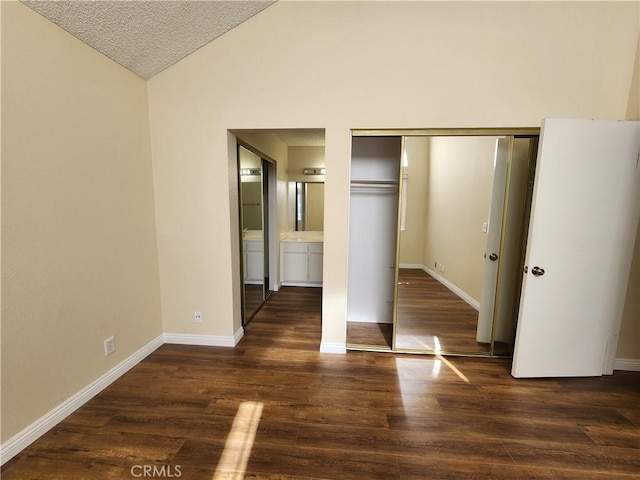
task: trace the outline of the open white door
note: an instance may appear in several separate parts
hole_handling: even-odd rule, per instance
[[[543,122],[538,154],[526,260],[527,270],[523,283],[512,371],[513,377],[602,376],[607,344],[618,315],[618,289],[627,285],[622,272],[628,272],[624,262],[631,261],[622,254],[634,190],[634,180],[640,147],[640,122],[551,119]]]

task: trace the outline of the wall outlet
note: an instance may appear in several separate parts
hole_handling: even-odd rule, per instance
[[[200,312],[193,312],[193,315],[194,323],[202,323],[202,313]]]
[[[115,340],[114,336],[112,336],[104,340],[104,348],[105,356],[108,356],[115,352]]]
[[[484,222],[482,225],[482,233],[487,233],[488,231],[488,222]]]
[[[445,265],[441,264],[441,271],[444,275],[445,271]]]

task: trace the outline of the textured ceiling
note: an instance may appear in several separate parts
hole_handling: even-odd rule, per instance
[[[177,0],[81,0],[21,0],[27,5],[100,52],[145,79],[150,78],[254,15],[275,2],[268,0],[243,0],[223,1],[199,0],[193,1]]]

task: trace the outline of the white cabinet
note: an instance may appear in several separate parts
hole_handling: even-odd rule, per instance
[[[244,273],[245,283],[252,284],[262,284],[264,280],[264,267],[263,244],[263,240],[244,240],[243,244],[244,246]]]
[[[323,279],[323,244],[317,243],[311,243],[309,246],[308,271],[308,281],[312,283],[322,283]]]
[[[318,242],[281,242],[281,257],[282,285],[289,286],[322,286],[322,278],[323,244]]]

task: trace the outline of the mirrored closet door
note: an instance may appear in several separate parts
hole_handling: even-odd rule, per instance
[[[242,287],[243,324],[247,323],[262,305],[269,295],[269,223],[268,219],[269,187],[269,162],[243,146],[238,145],[239,196],[240,204],[240,222],[242,230]]]
[[[438,134],[389,137],[353,136],[352,169],[347,342],[349,348],[471,355],[507,355],[512,353],[527,221],[537,136]],[[358,177],[369,178],[380,168],[373,165],[386,155],[388,189],[385,195],[368,186],[366,194],[358,190]],[[370,310],[364,314],[352,308],[360,290],[368,292],[369,300],[361,302]],[[375,219],[376,229],[367,229],[361,225],[367,218]],[[395,275],[390,287],[382,263]],[[367,199],[375,195],[378,200]],[[378,261],[377,271],[372,270]]]

